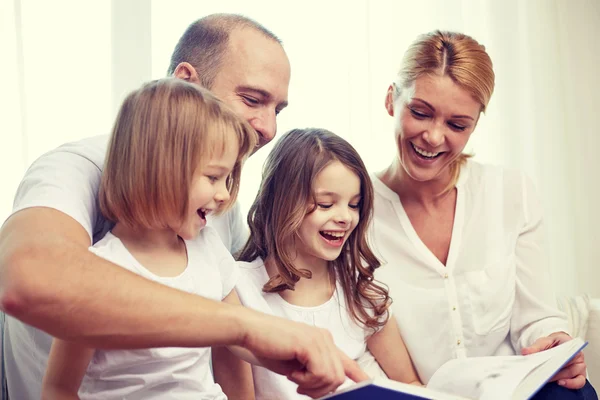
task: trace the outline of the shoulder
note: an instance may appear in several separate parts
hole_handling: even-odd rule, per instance
[[[236,262],[240,270],[241,275],[245,278],[254,286],[260,287],[262,291],[263,285],[269,280],[268,275],[265,268],[264,261],[260,257],[250,262],[238,261]]]
[[[217,215],[209,215],[208,221],[208,225],[213,227],[213,228],[217,229],[223,226],[229,227],[232,222],[235,221],[238,216],[241,215],[241,208],[237,200],[230,208],[221,214]]]
[[[39,157],[28,169],[20,183],[13,204],[13,214],[23,209],[34,207],[46,207],[56,209],[70,216],[80,223],[92,238],[104,225],[104,221],[98,221],[97,196],[106,149],[109,136],[99,136],[65,144]]]
[[[95,200],[96,191],[99,184],[104,161],[108,136],[99,136],[65,144],[44,154],[34,161],[28,169],[20,185],[16,199],[33,189],[52,192],[63,192],[67,196],[72,196],[73,189],[79,193],[92,194]],[[44,197],[35,193],[39,197]]]
[[[529,180],[523,172],[515,168],[506,167],[497,165],[479,163],[470,159],[462,169],[457,186],[463,185],[473,192],[484,192],[492,195],[507,194],[514,194],[518,197],[523,190],[524,181]]]
[[[240,272],[240,278],[236,287],[236,290],[242,304],[248,307],[265,311],[267,307],[264,297],[265,293],[262,291],[263,285],[267,282],[269,278],[262,259],[258,258],[251,262],[237,262]]]
[[[370,173],[370,178],[373,186],[375,198],[377,201],[378,199],[385,200],[394,201],[398,197],[396,193],[392,191],[389,187],[384,184],[375,173]]]
[[[523,172],[515,168],[485,164],[469,161],[466,166],[468,175],[463,183],[470,210],[487,209],[487,214],[491,217],[495,216],[504,220],[515,221],[519,224],[531,218],[533,214],[542,213],[536,189],[532,179]]]
[[[100,170],[102,170],[110,136],[108,135],[101,135],[87,138],[77,141],[64,144],[46,153],[39,158],[42,159],[49,157],[54,158],[77,156],[92,163]]]
[[[111,232],[107,232],[101,239],[88,248],[89,251],[102,258],[121,266],[127,265],[125,258],[129,253],[121,241],[115,236]]]
[[[186,242],[188,249],[195,250],[200,250],[203,255],[209,254],[218,260],[223,258],[232,259],[232,257],[228,250],[225,246],[217,230],[212,226],[206,226],[201,229],[197,237]]]
[[[243,223],[243,218],[239,202],[235,202],[230,209],[219,215],[209,215],[207,219],[207,225],[215,230],[227,248],[233,253],[239,250],[243,243],[236,243],[239,241],[245,242],[246,238],[245,229],[246,229]],[[239,239],[241,234],[242,239]]]

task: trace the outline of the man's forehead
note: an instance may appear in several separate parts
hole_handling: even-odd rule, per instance
[[[227,78],[235,79],[235,84],[241,88],[254,90],[265,97],[272,97],[279,103],[287,103],[287,90],[289,85],[290,75],[289,61],[282,47],[277,41],[254,29],[245,28],[232,31],[230,35],[229,46],[221,73],[233,75]]]
[[[258,51],[261,52],[267,50],[278,50],[283,53],[283,48],[279,42],[254,28],[250,27],[234,28],[229,34],[228,45],[228,53],[235,56],[241,53],[243,55],[252,55]]]

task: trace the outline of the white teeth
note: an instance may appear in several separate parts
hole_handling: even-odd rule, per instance
[[[424,156],[432,158],[433,157],[437,156],[439,153],[440,152],[435,153],[432,153],[420,148],[413,144],[413,146],[417,153],[418,153]]]
[[[338,237],[343,237],[345,234],[345,232],[333,231],[323,231],[323,233],[324,233],[331,236]]]

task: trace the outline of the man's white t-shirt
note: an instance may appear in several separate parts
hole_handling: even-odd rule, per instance
[[[236,287],[236,291],[243,305],[250,308],[272,315],[326,329],[332,334],[334,342],[346,355],[355,360],[361,357],[366,352],[366,340],[372,331],[360,326],[350,317],[342,287],[338,284],[333,296],[326,302],[320,305],[312,307],[297,306],[286,301],[277,293],[267,293],[262,291],[264,284],[268,282],[269,278],[262,259],[258,258],[251,263],[239,262],[240,272],[240,278]],[[308,396],[301,395],[296,392],[298,386],[284,376],[276,374],[262,367],[252,365],[256,400],[309,399]]]
[[[36,207],[48,207],[61,211],[74,219],[87,231],[92,243],[96,243],[111,229],[112,224],[103,217],[99,210],[97,195],[109,137],[105,135],[90,138],[64,145],[45,154],[33,163],[26,173],[18,189],[13,206],[12,214],[27,208]],[[9,393],[10,398],[27,400],[32,399],[38,400],[41,396],[41,383],[44,374],[52,338],[44,332],[25,324],[14,318],[7,316],[5,323],[4,354]],[[233,253],[241,249],[248,237],[248,230],[240,211],[238,204],[221,216],[209,216],[208,225],[214,228],[229,251]]]
[[[452,237],[446,265],[442,264],[421,240],[412,225],[397,194],[376,177],[372,177],[375,191],[374,214],[370,243],[383,264],[375,273],[375,278],[388,286],[394,314],[404,340],[420,378],[425,384],[442,364],[454,358],[501,355],[514,355],[537,339],[557,331],[567,331],[567,321],[564,314],[558,311],[550,285],[541,208],[531,181],[516,171],[469,161],[462,169],[456,186],[457,196]]]
[[[204,348],[157,348],[130,350],[96,350],[80,388],[79,395],[82,400],[133,399],[162,399],[227,400],[219,385],[214,382],[210,368],[210,348]],[[90,249],[95,254],[146,278],[176,289],[199,295],[219,302],[230,293],[239,279],[239,268],[213,228],[207,226],[200,233],[197,239],[185,242],[188,260],[187,268],[179,276],[169,277],[159,277],[139,263],[118,238],[110,232]]]

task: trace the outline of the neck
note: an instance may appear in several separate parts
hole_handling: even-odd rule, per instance
[[[423,182],[415,180],[409,176],[397,157],[388,168],[377,174],[384,184],[394,191],[405,202],[413,202],[418,203],[424,206],[434,206],[441,201],[444,200],[451,191],[444,191],[449,183],[451,178],[449,168],[443,176],[432,180]]]
[[[130,249],[139,249],[151,252],[152,251],[162,251],[172,249],[181,249],[181,244],[180,239],[174,231],[170,229],[159,229],[131,228],[120,223],[118,223],[112,228],[112,233],[117,237]]]
[[[295,268],[302,270],[302,269],[310,271],[312,275],[310,279],[302,278],[295,284],[294,290],[285,290],[279,293],[281,297],[289,303],[296,305],[309,307],[321,305],[329,300],[333,294],[335,287],[335,274],[330,269],[329,262],[320,258],[297,252],[293,262]],[[273,261],[266,260],[265,266],[270,277],[278,273]]]
[[[331,275],[328,261],[312,256],[306,256],[298,254],[294,261],[294,266],[298,269],[304,269],[310,271],[312,275],[311,279],[301,279],[295,286],[296,290],[314,289],[318,287],[328,287],[331,283]]]

